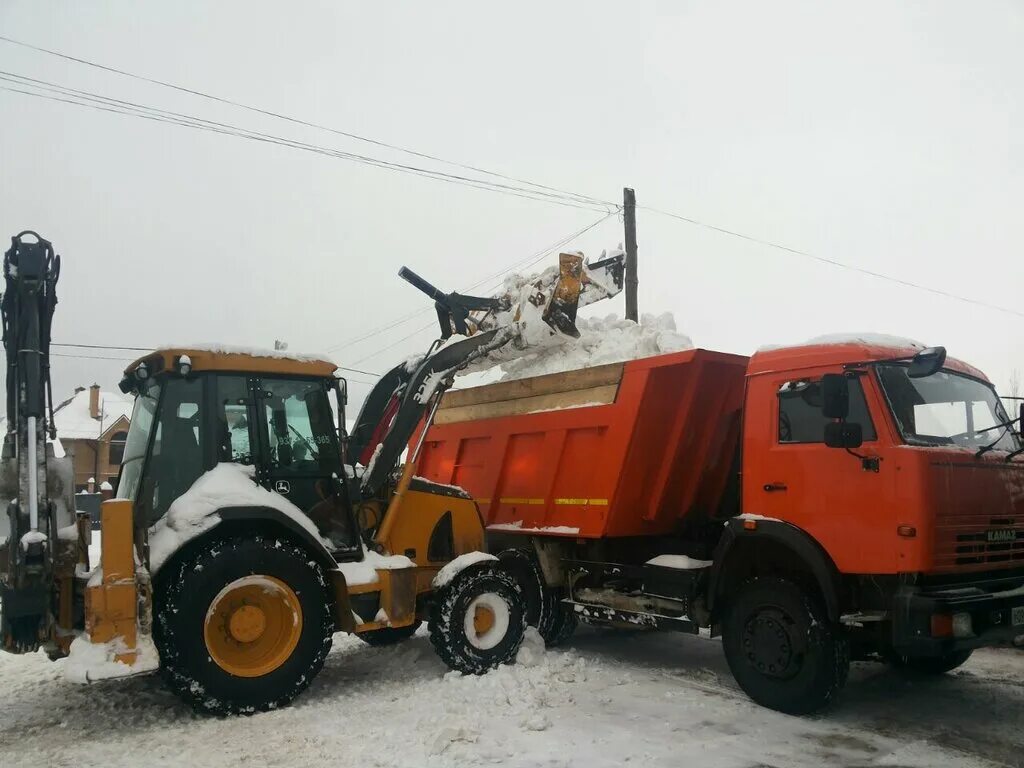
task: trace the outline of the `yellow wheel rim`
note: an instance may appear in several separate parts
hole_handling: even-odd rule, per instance
[[[253,574],[234,581],[225,586],[211,602],[204,623],[204,640],[211,659],[227,672],[238,677],[259,677],[273,672],[290,658],[298,643],[302,628],[302,611],[297,595],[287,584],[273,577]]]
[[[493,628],[496,622],[496,618],[494,612],[490,607],[483,605],[477,605],[474,610],[473,621],[474,630],[477,636],[481,636],[485,634]]]

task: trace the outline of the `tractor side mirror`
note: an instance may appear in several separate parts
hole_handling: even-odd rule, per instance
[[[946,360],[947,353],[945,347],[934,347],[924,349],[917,353],[912,359],[909,365],[907,374],[909,378],[915,379],[928,377],[941,370]]]
[[[822,403],[822,413],[825,418],[845,420],[849,412],[849,385],[846,376],[842,374],[825,374],[821,381]]]
[[[826,424],[824,434],[824,441],[827,447],[833,448],[852,449],[860,447],[863,442],[863,432],[861,423],[853,422],[838,421]]]

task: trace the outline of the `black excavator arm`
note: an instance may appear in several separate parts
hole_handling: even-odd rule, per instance
[[[0,305],[6,366],[7,416],[0,471],[0,486],[8,501],[5,525],[0,524],[5,553],[0,551],[0,599],[3,605],[0,632],[5,650],[23,651],[36,649],[48,636],[51,617],[53,543],[58,539],[55,506],[48,483],[46,437],[56,438],[52,425],[52,395],[50,389],[50,344],[51,326],[57,299],[55,290],[60,270],[60,257],[54,253],[53,245],[34,232],[26,231],[14,236],[3,262],[5,288]]]

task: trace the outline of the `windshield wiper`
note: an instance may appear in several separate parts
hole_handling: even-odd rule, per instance
[[[974,435],[983,434],[1001,428],[1011,428],[1019,419],[1011,419],[1011,420],[1004,422],[982,429],[978,429],[952,435],[948,436],[948,439],[953,440]],[[995,442],[998,443],[999,439]]]
[[[979,448],[974,457],[978,459],[990,451],[995,449],[995,448],[1004,438],[1014,422],[1012,421],[1005,425],[1004,430],[995,441]],[[983,431],[991,431],[989,430],[980,430]]]

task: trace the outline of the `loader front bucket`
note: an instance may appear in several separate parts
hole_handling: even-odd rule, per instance
[[[542,316],[545,322],[555,330],[573,338],[577,338],[581,335],[576,325],[576,318],[580,295],[584,285],[583,256],[563,253],[559,257],[559,276],[549,301]]]

